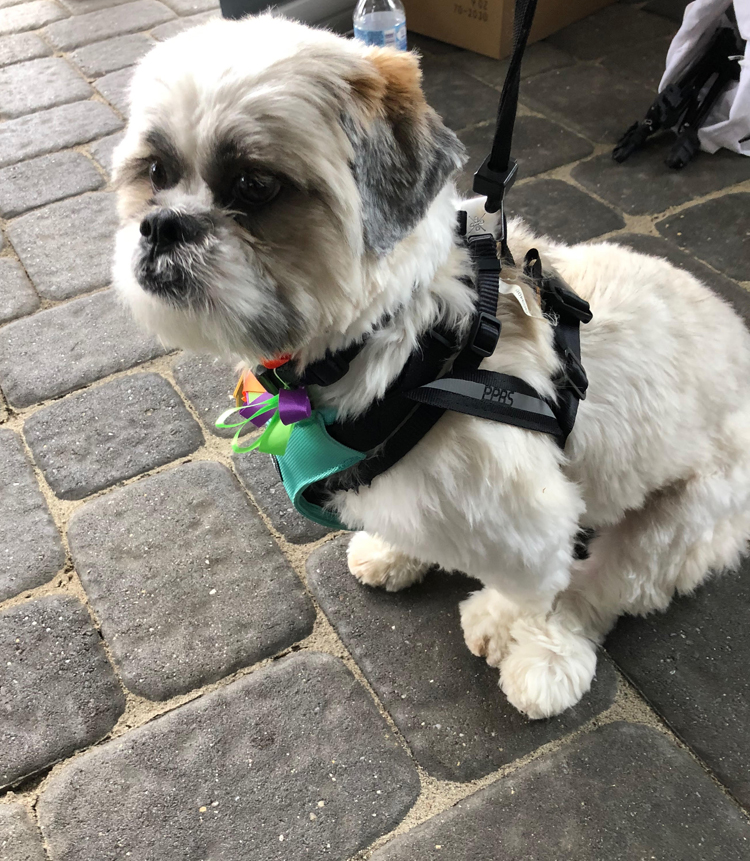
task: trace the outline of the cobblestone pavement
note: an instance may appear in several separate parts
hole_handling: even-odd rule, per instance
[[[750,859],[750,676],[750,562],[656,617],[623,620],[607,643],[593,689],[579,706],[553,721],[528,722],[507,706],[497,687],[497,674],[463,647],[456,604],[476,585],[462,577],[437,574],[396,596],[360,587],[345,569],[345,539],[303,520],[292,510],[267,458],[231,455],[228,441],[211,426],[234,385],[233,371],[208,357],[167,353],[126,318],[107,285],[115,216],[108,172],[127,108],[126,89],[133,65],[154,43],[217,14],[215,0],[0,0],[0,527],[0,857],[5,861],[251,861],[331,859],[494,861],[498,859],[720,859]],[[508,204],[541,230],[571,242],[605,237],[672,260],[699,275],[750,320],[750,161],[728,153],[701,157],[680,174],[663,167],[664,143],[617,167],[608,156],[615,137],[649,106],[681,2],[616,3],[528,50],[515,149],[522,173]],[[424,61],[427,96],[464,140],[475,164],[485,153],[506,64],[415,36]]]

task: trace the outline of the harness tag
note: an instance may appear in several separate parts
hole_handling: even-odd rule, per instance
[[[494,234],[497,220],[495,216],[488,213],[485,208],[486,200],[485,196],[479,196],[463,202],[459,208],[467,213],[466,237],[484,234]]]
[[[505,295],[512,295],[518,302],[526,316],[532,317],[534,316],[529,308],[528,304],[521,288],[517,285],[506,284],[501,278],[499,286],[499,292]]]

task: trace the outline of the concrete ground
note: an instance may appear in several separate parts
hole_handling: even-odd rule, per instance
[[[215,0],[0,0],[0,560],[0,857],[5,861],[290,861],[318,859],[464,860],[750,859],[750,676],[750,563],[651,619],[624,619],[606,643],[593,689],[579,706],[555,720],[528,723],[504,702],[494,672],[463,646],[456,605],[475,585],[462,577],[438,574],[396,596],[360,587],[346,571],[343,536],[332,536],[293,513],[265,456],[235,456],[212,425],[235,383],[231,370],[205,357],[167,353],[130,323],[107,287],[115,214],[108,179],[111,152],[123,125],[130,68],[153,43],[215,14]],[[522,177],[509,196],[509,208],[543,231],[571,242],[606,238],[670,259],[696,273],[750,319],[750,161],[726,152],[701,156],[680,174],[663,166],[664,140],[619,167],[608,156],[615,139],[650,104],[683,2],[617,3],[528,50],[516,142]],[[505,64],[418,37],[428,97],[464,140],[476,165],[487,149]]]

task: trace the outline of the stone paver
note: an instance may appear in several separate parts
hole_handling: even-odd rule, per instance
[[[502,89],[509,64],[509,59],[501,61],[468,51],[463,51],[449,57],[448,61],[480,80],[496,88]],[[529,45],[524,55],[522,66],[522,79],[553,69],[571,65],[574,61],[570,55],[556,48],[545,41]]]
[[[63,499],[79,499],[118,482],[163,465],[194,451],[204,442],[201,430],[169,383],[157,374],[135,374],[56,402],[32,415],[25,423],[24,434],[35,460],[55,493]]]
[[[684,210],[657,223],[658,232],[730,277],[739,280],[750,280],[750,268],[747,263],[750,258],[750,193],[738,193],[707,201]]]
[[[65,18],[66,14],[61,6],[49,0],[34,0],[33,2],[23,3],[0,10],[0,35],[13,34],[36,29],[50,23]]]
[[[165,5],[181,16],[188,16],[219,8],[219,4],[218,0],[164,0]]]
[[[217,463],[188,464],[140,481],[86,505],[72,516],[68,534],[73,560],[127,687],[141,696],[161,700],[206,684],[272,655],[310,634],[314,619],[313,607],[301,584],[229,470]]]
[[[0,602],[12,597],[25,590],[35,588],[50,580],[63,566],[65,557],[60,538],[18,436],[10,430],[0,428]]]
[[[672,37],[677,29],[674,24],[661,17],[636,9],[628,5],[615,3],[559,31],[548,38],[548,43],[582,60],[595,60],[616,51],[624,49],[634,50],[646,43],[665,37]]]
[[[132,367],[164,353],[165,349],[154,339],[144,334],[121,305],[111,290],[40,312],[31,317],[15,321],[0,329],[0,386],[12,407],[23,407],[73,391],[112,373]]]
[[[618,213],[592,198],[573,186],[560,180],[548,179],[540,179],[514,186],[510,214],[519,215],[537,231],[558,240],[573,244],[624,227],[626,223]]]
[[[119,130],[124,123],[108,106],[94,101],[85,101],[62,106],[0,124],[0,168],[23,160],[87,142],[100,136]]]
[[[115,232],[117,227],[114,195],[110,193],[95,193],[56,203],[16,219],[8,229],[8,236],[37,290],[44,298],[63,299],[104,286],[110,281]],[[75,240],[85,237],[85,242]]]
[[[34,33],[21,33],[0,38],[0,67],[41,57],[49,56],[52,52],[49,46]]]
[[[642,253],[665,258],[677,266],[690,272],[710,287],[732,305],[744,318],[750,328],[750,292],[740,287],[734,282],[693,258],[662,238],[638,234],[619,234],[610,241],[628,246]]]
[[[691,0],[652,0],[644,5],[644,9],[667,18],[678,24],[682,23],[685,7]]]
[[[212,10],[184,18],[173,20],[154,28],[150,34],[159,41],[163,41],[189,29],[202,24],[219,16],[218,11]]]
[[[57,0],[73,14],[79,15],[110,8],[129,2],[129,0]]]
[[[419,792],[418,774],[361,687],[337,659],[314,653],[294,657],[233,683],[83,756],[54,777],[39,803],[40,822],[55,861],[85,861],[125,856],[173,861],[214,858],[289,861],[322,858],[343,861],[401,822]]]
[[[623,76],[641,83],[652,91],[652,97],[655,98],[658,91],[658,87],[665,70],[665,59],[672,38],[668,37],[657,41],[634,47],[627,47],[609,54],[601,60],[601,64],[614,74]]]
[[[273,461],[269,455],[254,452],[234,455],[234,465],[240,479],[270,520],[272,525],[288,541],[295,544],[303,544],[315,541],[330,533],[330,530],[309,520],[298,513],[290,501]]]
[[[461,630],[458,603],[481,586],[474,580],[441,572],[430,573],[422,585],[394,594],[360,585],[348,570],[345,557],[346,537],[324,544],[307,560],[308,582],[322,608],[405,737],[418,762],[431,774],[442,779],[465,781],[479,778],[584,724],[612,703],[616,686],[615,673],[606,659],[599,659],[598,676],[591,693],[575,708],[549,721],[528,721],[508,704],[498,686],[499,673],[467,650]]]
[[[557,123],[536,116],[521,116],[516,119],[513,143],[513,156],[519,163],[519,178],[532,176],[590,155],[594,146],[584,138],[565,129]],[[467,148],[469,159],[460,179],[459,187],[466,195],[471,193],[473,173],[489,152],[494,131],[494,123],[462,132],[459,136]]]
[[[20,803],[0,804],[0,853],[5,861],[47,861],[41,840],[39,829],[25,808]]]
[[[655,214],[718,190],[750,179],[750,159],[737,157],[735,153],[722,150],[713,155],[701,153],[684,169],[676,171],[666,167],[664,160],[673,140],[662,137],[646,150],[634,154],[624,163],[616,163],[608,152],[573,167],[572,175],[575,179],[598,196],[631,215]]]
[[[230,430],[216,429],[215,422],[220,414],[235,405],[233,394],[239,374],[230,363],[209,356],[186,353],[178,358],[174,365],[173,372],[178,385],[200,417],[205,427],[214,435],[229,438],[234,436],[235,429]]]
[[[0,687],[0,786],[5,786],[99,740],[108,733],[124,710],[125,698],[106,656],[102,642],[85,608],[73,597],[58,595],[36,599],[13,607],[0,614],[0,659],[4,682]]]
[[[88,98],[92,93],[92,89],[80,75],[63,58],[47,57],[13,65],[0,70],[0,114],[6,118],[12,118],[37,111]]]
[[[154,41],[145,34],[132,34],[117,37],[82,47],[71,54],[71,60],[86,74],[92,77],[96,77],[125,68],[137,62],[155,45]]]
[[[20,264],[12,258],[0,258],[0,324],[31,313],[37,309],[40,303],[39,298]]]
[[[750,681],[747,674],[750,651],[745,622],[750,601],[750,559],[746,559],[739,573],[725,575],[700,588],[693,596],[676,600],[666,613],[642,619],[623,618],[607,642],[608,651],[656,709],[741,802],[750,807],[750,775],[747,768],[750,746],[747,729],[750,724]]]
[[[108,136],[90,145],[89,150],[93,156],[110,174],[112,170],[112,158],[115,147],[120,143],[124,136],[121,132],[117,134]]]
[[[424,90],[427,100],[439,113],[447,125],[456,130],[462,129],[494,118],[497,112],[498,94],[496,90],[462,71],[440,62],[430,61],[426,57],[422,63],[428,73],[424,80]]]
[[[563,858],[579,861],[634,861],[638,859],[693,859],[703,861],[742,861],[750,851],[750,825],[690,756],[656,730],[637,724],[615,723],[580,738],[553,754],[547,754],[374,853],[371,861],[558,861]]]
[[[124,115],[127,115],[129,108],[129,95],[130,85],[134,70],[133,68],[124,68],[106,75],[98,79],[95,84],[96,88],[105,99]]]
[[[0,215],[7,218],[22,214],[28,210],[88,191],[96,190],[104,184],[104,179],[89,159],[77,152],[63,152],[49,155],[0,169]]]
[[[594,141],[614,144],[634,121],[643,117],[654,98],[653,92],[641,83],[629,80],[598,66],[587,64],[580,64],[544,73],[526,81],[521,91],[521,101],[549,115],[553,119],[559,119],[567,125],[577,126],[581,132]]]
[[[175,17],[171,9],[156,0],[138,0],[134,2],[71,17],[63,21],[59,21],[46,27],[46,33],[52,44],[60,50],[66,51],[116,36],[149,29]]]

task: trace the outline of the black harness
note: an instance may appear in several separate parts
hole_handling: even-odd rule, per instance
[[[496,317],[502,261],[513,262],[507,243],[503,200],[517,173],[517,164],[510,156],[510,144],[517,107],[521,61],[537,0],[517,0],[513,52],[500,103],[497,126],[491,153],[475,176],[474,191],[487,197],[486,212],[501,211],[499,239],[488,233],[466,236],[466,212],[459,213],[459,238],[468,247],[473,271],[472,285],[476,291],[476,309],[468,337],[458,344],[456,332],[438,324],[423,335],[401,373],[381,399],[357,417],[327,425],[328,435],[342,444],[367,456],[355,466],[309,488],[304,496],[317,505],[333,490],[366,486],[404,457],[430,431],[447,409],[551,435],[562,449],[574,425],[579,401],[585,398],[588,381],[581,362],[579,326],[593,318],[587,302],[576,295],[556,274],[544,276],[538,252],[533,248],[525,258],[523,272],[538,296],[542,312],[553,323],[555,346],[562,370],[554,380],[555,398],[546,398],[519,378],[479,368],[482,361],[494,353],[501,333],[501,321]],[[347,375],[351,363],[367,343],[366,339],[311,364],[298,373],[290,362],[274,370],[258,369],[255,374],[269,392],[276,393],[280,385],[328,387]]]

